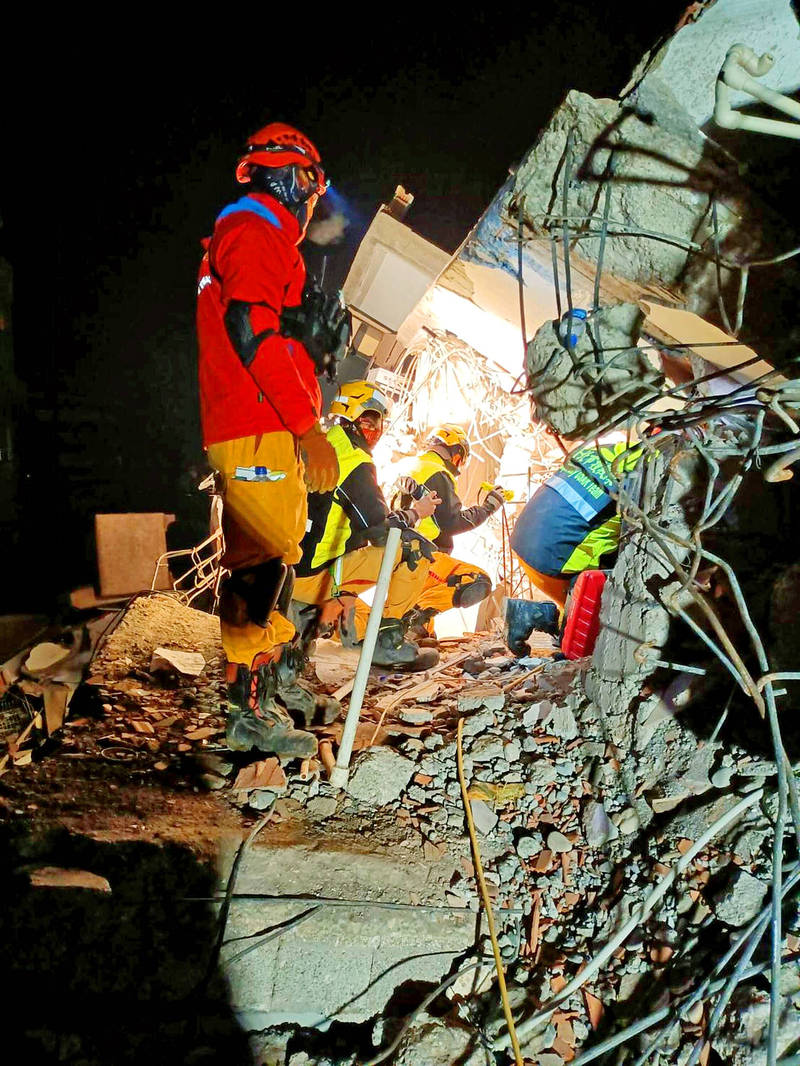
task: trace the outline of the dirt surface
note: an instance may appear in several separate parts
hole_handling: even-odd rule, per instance
[[[242,820],[238,813],[215,795],[198,791],[188,774],[182,779],[175,774],[165,778],[153,771],[131,771],[127,766],[116,766],[100,758],[72,759],[53,754],[32,765],[13,769],[0,780],[0,822],[23,824],[34,837],[58,827],[100,841],[134,841],[178,844],[190,848],[201,860],[212,861],[216,857],[221,837],[241,832]]]
[[[108,680],[126,676],[132,667],[148,671],[152,654],[156,647],[164,646],[201,652],[207,662],[221,658],[222,652],[218,617],[185,606],[171,596],[157,594],[136,599],[128,609],[120,622],[102,643],[92,667],[93,674],[98,674]]]

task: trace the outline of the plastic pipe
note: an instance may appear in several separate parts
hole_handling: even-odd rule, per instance
[[[796,119],[800,119],[800,104],[781,94],[758,83],[754,78],[764,76],[772,67],[775,59],[768,52],[759,57],[749,46],[738,44],[729,49],[717,80],[715,94],[714,122],[723,128],[757,132],[800,139],[800,124],[755,116],[744,115],[732,108],[730,102],[730,89],[745,92],[762,102]]]
[[[335,766],[330,774],[330,783],[337,788],[344,788],[348,781],[350,760],[361,709],[390,581],[401,539],[401,529],[389,528],[380,569],[375,587],[374,597],[354,679],[353,688]]]

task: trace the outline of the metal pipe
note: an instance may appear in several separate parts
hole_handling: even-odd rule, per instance
[[[373,601],[358,663],[336,763],[330,777],[330,783],[337,788],[345,788],[349,777],[349,766],[358,723],[389,585],[401,539],[400,528],[391,527],[388,532],[381,565],[376,584]]]

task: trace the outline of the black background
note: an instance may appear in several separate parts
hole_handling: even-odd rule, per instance
[[[135,510],[178,512],[177,540],[203,536],[204,503],[192,487],[202,466],[195,381],[194,296],[201,237],[209,233],[216,213],[237,193],[232,178],[237,154],[248,134],[269,120],[290,121],[313,138],[351,220],[344,243],[328,252],[327,280],[340,282],[373,214],[401,182],[416,198],[406,222],[449,252],[455,249],[570,87],[598,96],[617,96],[644,51],[672,29],[686,5],[575,2],[492,8],[472,14],[434,9],[292,9],[236,8],[187,12],[185,25],[163,26],[162,16],[123,8],[84,28],[67,19],[36,38],[11,109],[11,150],[4,175],[2,253],[14,267],[14,363],[24,391],[17,408],[15,502],[4,514],[11,574],[4,588],[5,606],[28,610],[95,576],[91,549],[93,512]],[[307,258],[318,269],[319,253],[310,248]],[[31,45],[32,31],[19,39],[22,50]]]

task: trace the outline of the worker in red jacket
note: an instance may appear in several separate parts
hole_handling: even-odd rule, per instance
[[[204,444],[211,464],[219,473],[224,500],[225,567],[231,572],[219,596],[222,640],[227,660],[228,699],[227,740],[229,748],[307,757],[317,751],[314,734],[297,729],[277,694],[277,664],[296,633],[286,615],[307,518],[307,489],[325,492],[335,488],[338,471],[336,455],[319,424],[322,401],[316,373],[328,357],[333,340],[319,322],[301,324],[306,270],[298,248],[316,204],[327,188],[318,151],[302,133],[284,124],[272,123],[252,135],[235,173],[246,194],[220,212],[202,260],[198,282],[199,383]]]

